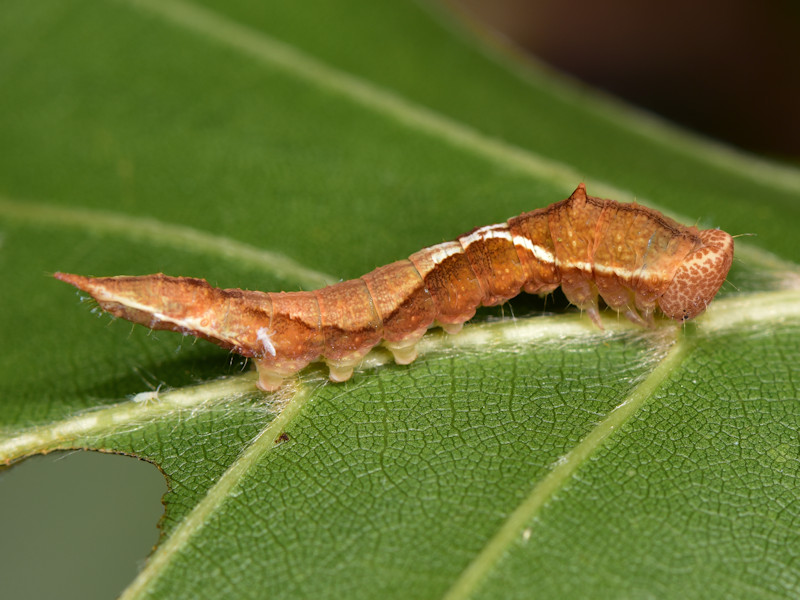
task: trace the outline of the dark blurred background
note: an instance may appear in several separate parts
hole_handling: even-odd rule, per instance
[[[531,0],[445,0],[450,7],[477,26],[486,27],[550,65],[581,80],[693,130],[751,151],[795,163],[800,162],[800,4],[795,0],[769,0],[757,3],[751,0],[674,0],[666,4],[633,0],[579,1]]]

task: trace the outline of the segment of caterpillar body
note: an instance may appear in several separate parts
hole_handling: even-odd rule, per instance
[[[733,258],[733,239],[722,230],[700,230],[680,224],[647,207],[587,196],[583,183],[565,200],[511,219],[505,223],[480,227],[451,241],[426,248],[400,261],[379,268],[359,278],[313,291],[277,293],[215,288],[202,279],[157,275],[92,278],[56,272],[55,277],[88,292],[107,312],[154,329],[167,329],[201,337],[254,360],[259,373],[259,388],[269,391],[278,389],[284,379],[321,357],[328,364],[332,381],[346,381],[369,350],[382,340],[400,365],[416,359],[416,344],[430,326],[437,324],[454,334],[474,315],[478,305],[498,305],[523,291],[545,295],[560,285],[569,301],[588,313],[599,328],[598,295],[613,309],[622,312],[632,321],[648,327],[657,307],[671,319],[688,320],[703,312],[724,281]]]

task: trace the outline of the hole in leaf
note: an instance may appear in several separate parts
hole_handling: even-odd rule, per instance
[[[115,598],[132,581],[158,539],[157,523],[163,513],[161,498],[166,491],[165,479],[152,465],[129,457],[79,451],[34,457],[0,473],[0,577],[5,598]]]

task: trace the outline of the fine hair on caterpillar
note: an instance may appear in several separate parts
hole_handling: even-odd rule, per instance
[[[731,266],[734,246],[732,237],[724,231],[685,226],[645,206],[587,196],[584,184],[580,184],[569,198],[497,224],[477,228],[451,241],[425,248],[400,261],[383,266],[359,278],[312,291],[270,293],[237,289],[217,289],[201,279],[163,275],[88,277],[57,272],[54,276],[90,294],[106,312],[152,328],[171,330],[200,337],[254,360],[259,374],[258,386],[265,391],[276,391],[284,380],[320,357],[328,364],[332,381],[346,381],[370,349],[382,341],[400,365],[415,361],[417,343],[431,326],[441,326],[447,333],[456,334],[480,306],[498,305],[523,292],[544,295],[560,286],[568,300],[586,313],[602,329],[598,300],[645,328],[651,326],[656,309],[671,319],[686,321],[703,312],[721,287]]]

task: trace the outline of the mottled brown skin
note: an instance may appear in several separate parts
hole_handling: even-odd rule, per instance
[[[507,223],[478,228],[452,241],[423,249],[406,259],[381,267],[359,278],[310,292],[271,293],[215,288],[202,279],[157,275],[90,278],[58,272],[54,276],[91,294],[105,311],[153,329],[166,329],[201,337],[254,360],[259,372],[259,388],[275,391],[284,379],[321,357],[329,364],[331,380],[344,382],[371,348],[382,341],[400,364],[412,363],[416,356],[415,345],[430,326],[437,324],[453,334],[474,315],[478,305],[498,305],[521,292],[547,294],[560,285],[569,301],[588,313],[599,327],[598,298],[636,323],[650,326],[656,307],[673,320],[688,320],[703,312],[724,282],[733,258],[732,236],[720,230],[700,230],[680,224],[647,207],[587,196],[582,183],[567,200],[510,219]]]

